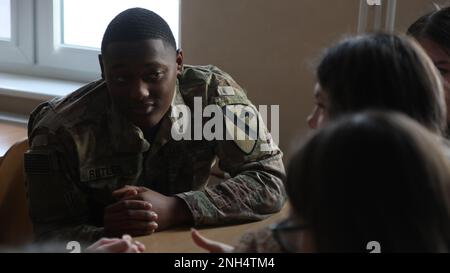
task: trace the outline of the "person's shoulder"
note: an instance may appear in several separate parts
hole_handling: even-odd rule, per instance
[[[35,129],[39,127],[46,127],[51,130],[54,131],[61,127],[65,127],[72,126],[77,123],[82,122],[91,118],[98,118],[98,114],[104,112],[104,109],[107,104],[107,91],[106,86],[103,80],[99,80],[88,84],[71,93],[66,96],[50,100],[41,104],[31,113],[28,125],[29,134]]]
[[[250,104],[246,92],[233,78],[230,74],[213,65],[205,65],[201,66],[185,65],[181,76],[179,79],[179,83],[180,91],[184,97],[201,97],[207,101],[203,104],[216,104],[222,107],[229,104],[242,104],[246,105]]]
[[[212,77],[224,78],[228,78],[231,80],[233,80],[231,76],[227,73],[218,67],[213,65],[183,65],[182,82],[185,83],[200,81],[210,81]]]

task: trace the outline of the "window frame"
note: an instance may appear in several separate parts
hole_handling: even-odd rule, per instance
[[[66,46],[61,43],[62,39],[61,21],[62,5],[61,0],[39,0],[36,7],[37,13],[37,32],[41,35],[36,39],[37,47],[37,64],[39,65],[61,69],[66,69],[75,71],[84,71],[92,75],[96,78],[100,77],[100,67],[98,61],[98,55],[100,54],[100,50],[89,48],[73,46]],[[68,69],[67,63],[71,64]]]
[[[100,53],[100,49],[71,45],[65,45],[61,43],[63,37],[61,28],[62,0],[11,0],[11,41],[0,40],[0,73],[9,73],[82,82],[89,82],[98,79],[101,75],[98,57]],[[179,25],[181,21],[181,0],[179,2]],[[180,39],[180,33],[174,33]]]
[[[0,59],[1,67],[11,63],[22,64],[32,64],[34,61],[34,51],[33,42],[34,38],[33,23],[33,0],[11,0],[11,36],[10,40],[0,40],[0,52],[2,52]]]

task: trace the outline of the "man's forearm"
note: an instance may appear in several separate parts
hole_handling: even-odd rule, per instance
[[[271,214],[280,211],[286,199],[282,179],[266,172],[258,171],[249,171],[229,179],[213,187],[207,188],[203,191],[194,191],[178,194],[177,196],[183,199],[190,209],[195,225],[214,225],[239,222],[260,220],[265,218]]]

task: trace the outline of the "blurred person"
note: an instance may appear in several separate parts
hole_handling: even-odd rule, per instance
[[[197,230],[192,231],[193,240],[199,246],[211,252],[369,252],[368,243],[373,242],[378,243],[381,252],[448,252],[450,245],[450,165],[440,146],[439,138],[421,125],[403,114],[384,112],[367,112],[342,117],[321,130],[311,137],[294,156],[289,164],[286,188],[292,210],[289,217],[276,225],[245,234],[236,246],[231,246],[205,238]]]
[[[444,86],[447,108],[450,106],[450,7],[444,7],[446,8],[439,9],[423,16],[413,23],[408,29],[408,34],[414,37],[427,53],[441,74]],[[450,121],[450,113],[447,113],[447,127],[449,127]]]

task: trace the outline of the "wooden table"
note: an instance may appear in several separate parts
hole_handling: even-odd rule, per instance
[[[153,234],[149,236],[138,237],[135,239],[146,245],[146,252],[155,253],[197,253],[206,252],[206,251],[196,246],[191,237],[190,229],[186,228],[177,229],[159,232]],[[289,206],[285,205],[283,209],[278,213],[273,215],[266,219],[261,221],[238,225],[206,228],[198,228],[201,234],[207,237],[207,238],[219,241],[232,245],[236,244],[241,236],[246,232],[268,226],[282,219],[288,215]]]
[[[26,137],[27,137],[27,130],[26,125],[18,124],[2,121],[0,123],[0,157],[4,155],[9,148],[15,143],[20,140]]]

